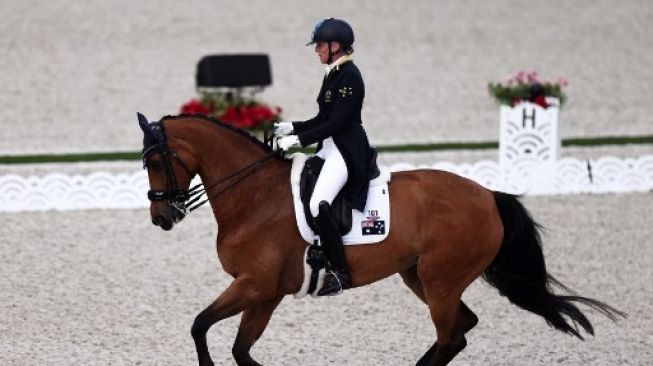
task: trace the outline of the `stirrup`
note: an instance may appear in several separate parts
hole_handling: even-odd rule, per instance
[[[318,291],[317,296],[334,296],[342,294],[344,290],[350,288],[351,284],[351,280],[347,274],[344,274],[333,271],[329,271],[326,275],[325,281],[323,287]]]

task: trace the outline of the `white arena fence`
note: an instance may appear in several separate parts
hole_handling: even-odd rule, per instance
[[[437,163],[430,166],[417,166],[405,163],[398,163],[391,166],[391,171],[397,171],[429,168],[449,171],[474,180],[490,189],[522,194],[619,193],[638,191],[653,191],[653,154],[633,159],[620,159],[612,157],[605,157],[590,161],[592,168],[592,179],[588,175],[587,162],[576,159],[566,158],[557,162],[554,175],[545,177],[537,170],[523,171],[524,176],[507,182],[501,175],[500,165],[496,162],[487,160],[469,164]],[[146,195],[149,185],[145,170],[129,174],[115,174],[100,172],[84,175],[49,174],[41,177],[34,176],[26,177],[13,174],[0,176],[0,212],[11,212],[53,210],[142,208],[150,205]]]
[[[469,164],[444,162],[417,166],[405,163],[398,163],[389,167],[392,172],[427,168],[449,171],[473,180],[490,189],[519,194],[535,195],[550,194],[643,192],[653,191],[653,155],[628,158],[605,157],[584,160],[572,158],[560,158],[559,111],[555,106],[544,109],[532,103],[521,103],[513,108],[501,106],[499,154],[498,161],[484,160]],[[149,205],[146,195],[149,185],[146,172],[141,170],[133,173],[116,174],[101,172],[84,175],[51,174],[25,177],[14,174],[0,176],[0,212],[10,212],[52,210],[98,209],[141,208]]]

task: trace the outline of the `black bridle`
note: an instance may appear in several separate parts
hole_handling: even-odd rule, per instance
[[[192,192],[198,187],[196,186],[188,190],[180,189],[172,166],[172,160],[176,159],[189,175],[190,180],[193,175],[179,156],[168,146],[164,126],[159,122],[153,122],[148,125],[156,138],[156,143],[149,146],[144,147],[142,154],[143,163],[143,167],[147,168],[149,157],[155,154],[160,155],[165,177],[165,188],[162,190],[149,190],[147,194],[149,200],[153,202],[158,201],[168,201],[170,206],[184,214],[190,213],[186,208],[186,204],[190,197]]]
[[[184,215],[188,214],[209,201],[230,189],[253,173],[263,164],[276,155],[283,153],[279,151],[273,151],[241,169],[205,187],[202,182],[186,190],[180,189],[172,167],[172,162],[175,158],[189,175],[191,181],[194,175],[180,157],[169,147],[163,124],[159,122],[151,122],[149,126],[156,137],[157,143],[151,145],[144,148],[142,153],[143,167],[147,169],[148,158],[154,154],[159,154],[162,162],[165,176],[165,189],[161,190],[149,190],[147,194],[150,201],[168,201],[170,206]],[[229,181],[233,181],[220,190],[209,195],[210,190],[220,185]],[[207,197],[198,203],[204,193]],[[268,137],[265,138],[267,144]]]

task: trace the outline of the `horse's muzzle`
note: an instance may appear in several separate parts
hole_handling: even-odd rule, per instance
[[[152,218],[152,223],[156,226],[157,226],[161,227],[164,231],[168,231],[171,230],[174,225],[173,221],[172,220],[161,215],[157,215]]]
[[[173,205],[169,205],[166,209],[164,214],[159,214],[152,216],[152,223],[156,226],[160,226],[163,230],[168,231],[172,229],[174,225],[178,223],[186,217],[185,205],[181,207]]]

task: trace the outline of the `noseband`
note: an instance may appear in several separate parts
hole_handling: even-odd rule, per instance
[[[172,166],[172,158],[176,159],[188,174],[190,180],[194,176],[183,161],[168,145],[164,127],[161,122],[151,122],[150,126],[156,138],[157,143],[144,147],[142,154],[143,164],[143,168],[147,167],[147,161],[150,156],[154,154],[159,154],[162,160],[166,182],[165,190],[148,190],[148,199],[153,202],[158,201],[168,201],[170,206],[182,213],[186,215],[206,203],[211,199],[228,190],[248,176],[264,163],[275,155],[279,155],[280,151],[274,151],[257,160],[232,174],[217,181],[206,187],[201,183],[194,186],[187,190],[183,190],[179,188]],[[222,189],[208,196],[208,191],[227,181],[234,180]],[[206,193],[208,197],[199,203],[195,203]]]

